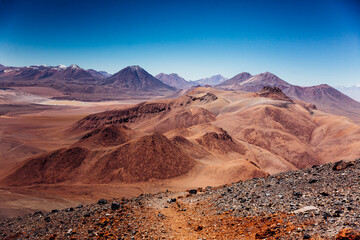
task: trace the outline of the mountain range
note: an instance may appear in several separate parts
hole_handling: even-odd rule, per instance
[[[139,66],[129,66],[112,75],[102,71],[101,72],[91,69],[87,70],[83,69],[76,65],[71,65],[68,67],[61,65],[55,67],[49,66],[6,67],[4,66],[0,67],[0,87],[5,88],[28,87],[45,87],[55,89],[61,92],[64,95],[56,98],[63,99],[71,99],[87,101],[99,101],[115,99],[148,99],[154,96],[166,96],[175,93],[176,89],[163,83],[154,77]]]
[[[188,89],[194,86],[200,85],[201,86],[208,85],[213,86],[221,83],[227,80],[226,78],[219,74],[211,77],[192,81],[188,81],[178,75],[179,74],[173,73],[169,74],[161,73],[155,76],[155,77],[162,81],[164,83],[179,89]]]
[[[198,79],[200,80],[190,81],[197,84],[195,85],[208,85],[212,86],[220,84],[228,79],[224,77],[223,76],[219,74],[208,78]]]
[[[253,76],[248,73],[241,73],[230,79],[214,87],[225,90],[255,92],[260,90],[266,86],[271,86],[280,88],[285,94],[293,99],[317,105],[316,107],[327,112],[334,114],[346,116],[357,122],[360,122],[360,103],[351,98],[332,87],[326,84],[308,87],[303,87],[290,84],[271,73],[267,72]]]
[[[8,67],[0,65],[0,87],[5,88],[28,87],[45,87],[55,89],[61,92],[62,96],[55,96],[59,99],[71,99],[87,101],[121,100],[130,99],[142,99],[146,100],[156,97],[176,97],[180,89],[188,89],[199,84],[214,84],[220,82],[213,87],[224,90],[255,92],[259,91],[266,86],[278,87],[288,96],[297,101],[302,101],[309,104],[313,104],[318,108],[327,112],[334,114],[346,116],[357,122],[360,122],[360,103],[354,100],[332,87],[325,84],[309,87],[303,87],[290,84],[269,72],[258,74],[253,76],[249,73],[245,72],[239,74],[227,80],[219,74],[212,77],[189,82],[177,74],[159,74],[154,77],[139,66],[129,66],[110,76],[105,72],[99,72],[93,69],[85,70],[76,65],[71,65],[68,67],[61,65],[55,67],[41,66],[15,67]]]

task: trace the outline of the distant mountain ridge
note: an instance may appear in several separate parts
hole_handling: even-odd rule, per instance
[[[212,86],[220,84],[228,79],[219,74],[216,75],[212,76],[208,78],[198,79],[200,80],[190,81],[194,83],[194,85],[210,85]]]
[[[208,85],[213,86],[221,83],[227,80],[228,79],[219,74],[211,77],[192,81],[188,81],[178,75],[179,74],[173,73],[169,74],[161,73],[155,76],[157,78],[166,84],[175,87],[179,89],[188,89],[194,86],[201,85],[201,86]]]
[[[71,99],[87,101],[96,101],[116,99],[133,99],[135,98],[148,99],[152,96],[166,96],[175,92],[176,89],[163,83],[154,77],[139,66],[130,66],[119,71],[118,73],[111,75],[103,71],[99,72],[93,69],[86,70],[73,64],[67,67],[63,65],[53,66],[38,65],[23,67],[14,67],[0,66],[0,87],[10,88],[13,87],[46,87],[53,88],[63,93],[64,97],[56,97],[63,99]]]
[[[178,89],[187,89],[192,87],[193,85],[191,82],[187,81],[183,78],[178,75],[179,74],[173,73],[169,74],[161,73],[157,75],[154,77],[158,79],[168,85],[174,87]]]
[[[250,92],[257,92],[267,86],[277,87],[283,91],[286,95],[295,100],[299,100],[316,105],[320,109],[333,114],[342,115],[346,116],[357,122],[360,122],[360,103],[351,98],[332,87],[325,84],[309,87],[304,87],[293,85],[281,79],[277,76],[269,72],[258,74],[253,76],[249,73],[245,72],[239,74],[227,80],[219,74],[212,77],[189,82],[177,74],[158,74],[155,78],[150,74],[139,66],[129,66],[110,76],[105,72],[101,72],[91,69],[86,70],[73,64],[67,67],[63,65],[53,66],[37,65],[22,67],[12,67],[0,65],[0,87],[4,88],[19,87],[46,87],[56,89],[64,95],[56,98],[65,99],[72,99],[86,101],[95,101],[133,99],[142,99],[146,100],[155,97],[159,97],[168,98],[176,95],[179,89],[188,89],[196,85],[210,85],[220,82],[213,87],[220,89],[237,91],[240,90]]]
[[[330,113],[349,117],[355,121],[360,122],[360,103],[351,98],[332,87],[326,84],[308,87],[303,87],[290,84],[277,76],[269,72],[266,72],[252,76],[247,73],[242,73],[222,83],[215,86],[215,88],[226,90],[233,90],[235,91],[240,90],[250,92],[257,92],[267,86],[277,87],[283,91],[286,95],[295,100],[299,100],[314,104],[320,109]]]

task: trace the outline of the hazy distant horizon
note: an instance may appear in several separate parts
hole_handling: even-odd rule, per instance
[[[139,65],[154,75],[161,73],[176,73],[188,80],[195,80],[220,74],[228,79],[243,71],[249,72],[254,75],[264,72],[271,72],[288,82],[296,85],[307,86],[322,84],[352,86],[360,83],[360,2],[351,0],[313,1],[268,1],[264,0],[252,1],[150,1],[80,1],[58,0],[8,1],[0,1],[0,64],[12,66],[41,65],[76,64],[85,69],[103,70],[112,74],[129,65]]]

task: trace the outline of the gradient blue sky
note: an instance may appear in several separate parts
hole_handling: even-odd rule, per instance
[[[360,84],[360,0],[329,0],[323,1],[309,0],[293,1],[289,0],[221,1],[129,1],[90,1],[60,0],[36,1],[0,0],[0,63],[5,65],[20,66],[40,64],[52,65],[65,64],[63,65],[77,64],[84,68],[92,68],[114,73],[129,65],[140,65],[152,74],[176,72],[189,81],[220,73],[229,78],[244,70],[253,74],[269,71],[291,83],[304,86],[326,83],[335,86]]]

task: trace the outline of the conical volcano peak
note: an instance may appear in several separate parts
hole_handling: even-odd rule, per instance
[[[128,66],[127,68],[134,71],[143,71],[144,69],[138,65],[131,65],[133,66]]]

